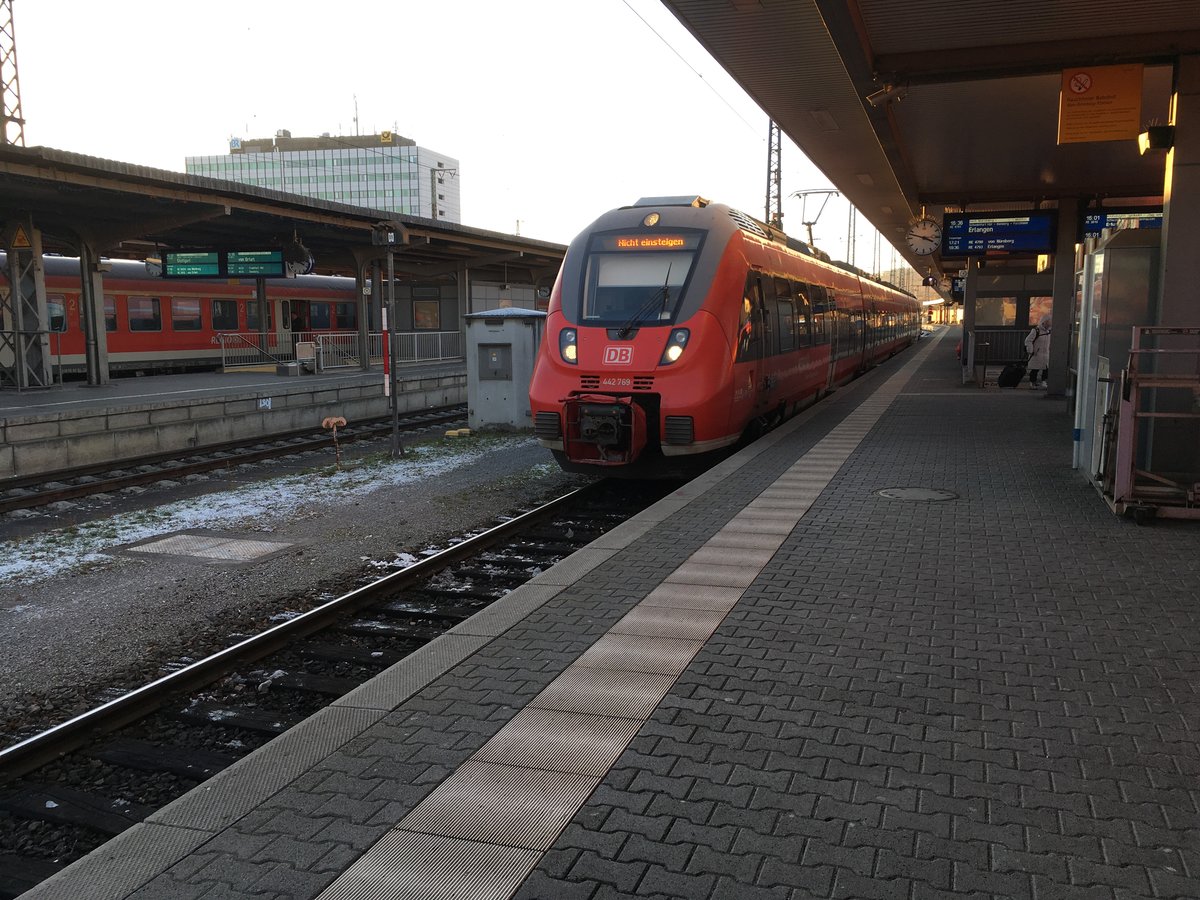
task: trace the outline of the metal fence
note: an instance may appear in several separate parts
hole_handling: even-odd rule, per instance
[[[464,357],[463,336],[460,332],[401,332],[396,334],[397,342],[397,363],[404,363],[456,359]]]
[[[288,333],[219,333],[216,339],[221,345],[222,369],[256,368],[284,364],[296,360],[296,344],[303,342],[315,343],[318,370],[358,367],[362,361],[358,332],[292,332]],[[402,332],[396,334],[398,364],[459,359],[463,358],[463,335],[459,332]],[[384,347],[382,334],[377,332],[368,334],[369,361],[373,366],[382,364]]]

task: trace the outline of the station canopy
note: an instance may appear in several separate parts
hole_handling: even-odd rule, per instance
[[[397,277],[433,278],[452,275],[462,266],[468,267],[474,280],[520,281],[550,286],[565,252],[565,246],[414,216],[406,216],[274,191],[248,185],[144,167],[42,147],[0,146],[0,235],[29,216],[42,234],[43,252],[75,255],[82,238],[105,257],[148,258],[169,250],[206,248],[235,249],[303,248],[313,258],[315,273],[353,275],[361,261],[384,251],[378,240],[392,241]]]
[[[958,262],[914,255],[903,240],[909,223],[923,212],[938,221],[948,211],[1054,208],[1061,197],[1080,198],[1083,204],[1162,203],[1164,162],[1162,153],[1140,154],[1136,139],[1058,144],[1059,97],[1065,71],[1077,67],[1143,64],[1140,126],[1168,123],[1174,59],[1200,52],[1200,3],[1181,0],[824,0],[663,0],[664,4],[857,209],[919,270],[957,268]],[[787,158],[782,159],[783,193],[823,186],[790,183]]]

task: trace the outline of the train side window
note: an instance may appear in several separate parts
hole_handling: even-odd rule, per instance
[[[48,331],[62,333],[67,330],[67,321],[65,297],[61,295],[48,295],[47,303]]]
[[[213,299],[211,303],[211,316],[213,331],[236,332],[238,328],[238,316],[237,301]]]
[[[833,337],[834,321],[828,292],[824,286],[814,284],[808,286],[809,295],[812,311],[812,332],[814,345],[826,345],[830,343]]]
[[[813,343],[811,331],[812,313],[812,308],[803,283],[791,283],[791,290],[794,306],[794,318],[795,346],[799,349],[809,348]]]
[[[113,332],[117,331],[117,320],[116,299],[114,295],[104,295],[104,308],[105,328],[106,332]]]
[[[259,302],[255,299],[245,300],[247,330],[251,332],[255,332],[260,330]],[[266,330],[270,330],[272,319],[272,312],[270,306],[268,305]]]
[[[334,307],[334,312],[336,323],[336,327],[340,330],[355,330],[357,327],[357,308],[355,304],[351,303],[337,303]]]
[[[795,348],[795,309],[790,282],[785,279],[775,279],[775,290],[776,300],[775,304],[776,328],[779,352],[789,352]]]
[[[133,332],[162,331],[162,322],[159,298],[141,297],[129,297],[127,303],[129,330]]]
[[[330,329],[330,304],[323,302],[311,302],[308,304],[309,312],[308,328],[311,329]]]
[[[172,298],[170,302],[171,306],[172,330],[177,331],[197,331],[202,329],[201,304],[199,299],[191,298]]]
[[[776,329],[774,325],[776,302],[775,280],[767,276],[759,279],[758,316],[761,325],[762,345],[762,356],[770,356],[778,353],[775,336]]]
[[[762,294],[757,273],[751,272],[747,278],[744,290],[743,299],[739,314],[736,361],[740,362],[760,358],[762,354],[761,347],[761,316]]]

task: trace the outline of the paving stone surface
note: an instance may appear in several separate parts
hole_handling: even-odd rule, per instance
[[[1076,898],[1200,898],[1200,527],[1165,521],[1144,529],[1116,518],[1070,466],[1070,419],[1066,404],[1028,392],[962,389],[951,342],[942,340],[869,431],[843,428],[853,452],[769,561],[738,559],[738,538],[725,542],[732,564],[762,569],[513,895],[521,900],[668,898],[799,900],[806,898]],[[806,412],[804,422],[573,584],[131,895],[139,900],[317,897],[464,763],[688,558],[886,383],[907,362],[904,354]],[[940,489],[956,495],[944,501],[890,499],[877,492],[899,487]],[[397,885],[380,897],[443,896]],[[730,591],[695,588],[698,607]],[[729,566],[705,555],[697,567],[718,574]],[[660,607],[643,608],[626,622],[652,622]],[[787,501],[775,490],[766,509],[777,515]],[[803,484],[806,473],[792,471],[780,483]]]
[[[1200,749],[1197,744],[1200,625],[1200,532],[1194,524],[1161,523],[1146,529],[1116,518],[1071,468],[1066,404],[1019,393],[986,396],[943,388],[905,391],[865,439],[707,644],[516,897],[627,897],[934,898],[1200,898]],[[946,502],[889,501],[875,492],[888,487],[937,487],[959,495]],[[937,356],[925,368],[947,367]]]

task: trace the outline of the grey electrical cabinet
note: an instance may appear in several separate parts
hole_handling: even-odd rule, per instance
[[[504,308],[466,315],[468,422],[470,428],[531,429],[532,423],[528,395],[533,366],[544,327],[545,312],[519,308]]]

